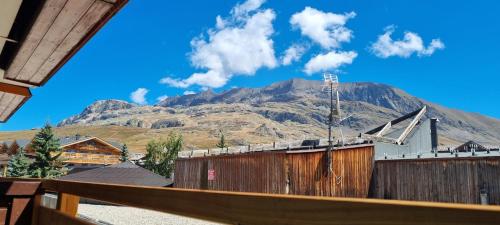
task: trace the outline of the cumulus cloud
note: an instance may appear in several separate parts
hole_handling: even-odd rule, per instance
[[[290,65],[291,63],[299,60],[305,52],[306,51],[306,47],[302,45],[295,44],[291,46],[284,52],[284,54],[281,59],[281,64],[284,65]]]
[[[146,95],[149,91],[148,89],[144,88],[139,88],[130,94],[130,98],[134,103],[141,104],[147,104]]]
[[[357,53],[353,51],[346,52],[342,51],[338,52],[336,51],[332,51],[325,54],[321,54],[317,55],[308,61],[305,66],[304,71],[308,75],[315,73],[334,69],[334,70],[345,64],[351,64],[356,57],[357,57]]]
[[[183,95],[189,95],[196,94],[196,92],[192,91],[184,91]]]
[[[157,99],[157,102],[161,102],[167,99],[169,97],[167,95],[164,95],[157,97],[156,101]]]
[[[328,49],[341,47],[340,46],[342,42],[349,42],[353,36],[352,31],[344,26],[348,20],[357,16],[354,12],[343,14],[337,14],[328,12],[324,12],[307,6],[303,11],[294,14],[290,20],[292,27],[300,29],[302,35],[309,37],[310,39],[319,44],[324,48]]]
[[[203,36],[195,38],[191,41],[192,51],[190,55],[190,60],[193,66],[199,69],[205,69],[205,72],[199,72],[191,74],[187,79],[176,79],[168,77],[163,78],[160,82],[174,87],[185,88],[194,85],[198,85],[203,87],[218,88],[224,86],[234,75],[254,75],[257,70],[263,67],[269,68],[273,68],[277,66],[273,44],[271,37],[274,32],[272,23],[276,16],[274,11],[270,9],[259,9],[265,0],[247,0],[246,2],[236,5],[231,11],[229,18],[216,17],[216,27],[207,31],[208,39]]]
[[[372,53],[381,58],[387,58],[393,56],[397,56],[405,58],[409,57],[415,53],[419,56],[429,56],[433,54],[436,50],[445,48],[444,43],[439,39],[433,39],[429,45],[426,48],[422,39],[417,33],[406,31],[402,40],[393,40],[391,36],[395,30],[395,26],[389,26],[385,28],[385,33],[379,36],[376,42],[371,45],[370,49]]]

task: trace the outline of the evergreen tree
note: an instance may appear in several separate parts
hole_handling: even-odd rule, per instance
[[[175,164],[175,159],[177,158],[178,152],[182,150],[183,144],[183,140],[182,136],[174,133],[170,133],[166,141],[164,140],[152,140],[147,144],[146,149],[147,152],[145,158],[145,168],[165,177],[170,177],[174,170]]]
[[[12,177],[28,177],[28,169],[30,165],[30,161],[29,160],[25,155],[25,153],[23,148],[19,148],[16,154],[12,156],[10,160],[8,161],[7,176]]]
[[[125,144],[122,146],[120,160],[121,162],[125,162],[129,160],[129,153],[128,148],[126,144]]]
[[[46,124],[35,136],[31,144],[31,148],[36,152],[35,161],[31,165],[29,169],[29,173],[32,177],[39,178],[55,178],[65,174],[66,169],[63,163],[60,158],[62,152],[60,148],[59,141],[55,136],[50,125]]]
[[[228,147],[225,140],[225,136],[223,132],[221,131],[223,130],[219,130],[220,134],[220,139],[216,146],[217,147],[222,149],[222,150],[227,147]]]

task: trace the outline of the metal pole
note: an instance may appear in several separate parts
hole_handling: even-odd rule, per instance
[[[333,145],[332,135],[333,117],[333,82],[330,82],[330,112],[329,119],[328,140],[327,157],[328,175],[330,175],[332,171],[332,163],[331,152]]]

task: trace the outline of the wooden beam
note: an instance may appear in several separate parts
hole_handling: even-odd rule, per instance
[[[7,210],[8,212],[7,208],[2,207],[1,209],[0,207],[0,225],[5,225],[5,224],[7,217]]]
[[[23,41],[12,62],[7,68],[5,79],[21,82],[31,85],[40,86],[47,82],[88,40],[118,11],[127,3],[127,0],[46,0],[40,12],[27,36]]]
[[[57,205],[57,210],[61,212],[72,216],[76,216],[77,214],[80,197],[78,196],[73,195],[64,193],[60,193],[58,194]]]
[[[196,218],[226,223],[241,224],[316,224],[356,224],[360,225],[393,224],[414,225],[429,224],[444,225],[455,224],[460,225],[473,224],[477,225],[496,224],[500,221],[500,206],[491,206],[439,203],[368,199],[319,197],[248,193],[194,190],[102,184],[52,180],[44,180],[42,187],[46,189],[119,204],[171,213]]]
[[[412,112],[395,119],[391,121],[391,126],[393,126],[414,116],[418,114],[422,109],[419,109]],[[385,124],[383,125],[382,125],[366,132],[364,133],[367,134],[372,135],[376,133],[382,129],[387,125]]]
[[[102,17],[100,21],[88,32],[84,38],[80,40],[78,44],[57,64],[45,78],[45,79],[41,81],[38,85],[42,85],[46,83],[71,57],[75,54],[105,25],[120,9],[124,7],[128,0],[111,0],[105,2],[111,2],[115,3],[112,8],[108,11],[106,15]]]
[[[39,211],[41,206],[41,202],[42,194],[44,193],[38,193],[33,197],[32,214],[32,221],[31,225],[38,225],[39,216],[40,212]]]
[[[16,77],[19,73],[25,64],[30,58],[39,44],[42,40],[50,27],[53,23],[58,14],[62,9],[67,0],[49,0],[45,1],[38,15],[21,45],[16,54],[13,60],[8,67],[5,76],[6,79],[16,80]]]
[[[425,113],[426,111],[426,106],[424,106],[418,113],[411,122],[406,128],[396,141],[397,144],[402,144],[402,143],[406,138],[419,121]]]
[[[77,45],[80,40],[89,32],[91,28],[95,26],[106,13],[112,8],[112,4],[100,1],[95,1],[88,9],[57,47],[56,46],[49,56],[37,69],[30,77],[29,80],[30,82],[39,83],[43,80],[48,76],[52,69],[70,52],[73,47]]]
[[[30,197],[20,198],[15,198],[12,200],[12,204],[10,208],[10,215],[9,224],[24,224],[28,222],[31,222],[31,218],[27,216],[31,216],[32,214],[31,208],[29,207],[28,206],[31,200],[31,195]]]
[[[376,135],[376,137],[379,137],[383,136],[384,133],[391,128],[391,122],[388,122]]]
[[[11,84],[0,82],[0,92],[5,92],[7,93],[19,95],[27,97],[31,97],[31,93],[29,89],[29,88]]]

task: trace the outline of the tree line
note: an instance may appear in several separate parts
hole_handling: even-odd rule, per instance
[[[31,144],[31,149],[36,153],[33,161],[28,158],[24,149],[19,147],[17,153],[8,161],[7,176],[12,177],[52,178],[56,178],[66,174],[68,170],[61,157],[62,151],[58,140],[55,135],[51,126],[47,124],[36,134]],[[152,140],[147,143],[143,166],[145,168],[164,177],[171,177],[175,168],[175,161],[179,152],[182,151],[184,143],[182,135],[172,132],[165,139],[161,138],[162,139]],[[123,144],[119,161],[124,162],[129,160],[129,153],[127,145]],[[223,132],[219,130],[220,134],[220,140],[216,146],[222,149],[227,147]]]
[[[19,148],[17,152],[9,161],[7,167],[7,176],[12,177],[50,178],[57,178],[67,173],[67,169],[60,157],[62,153],[60,146],[59,141],[54,134],[51,126],[47,124],[36,134],[31,143],[31,147],[35,153],[34,160],[32,161],[26,156],[24,148]]]

